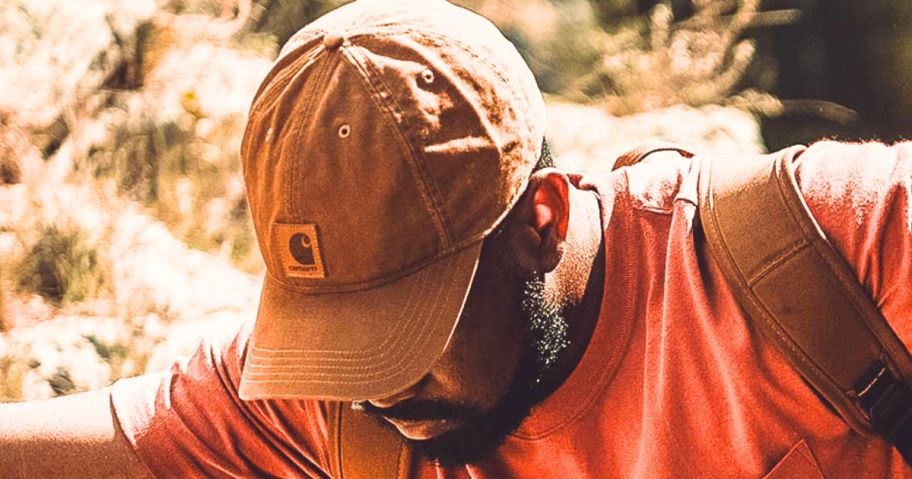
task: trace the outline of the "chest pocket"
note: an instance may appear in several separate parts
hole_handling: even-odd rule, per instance
[[[801,440],[796,444],[790,450],[762,479],[821,479],[824,477],[818,465],[805,441]]]

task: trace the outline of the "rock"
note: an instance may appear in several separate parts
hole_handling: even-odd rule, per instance
[[[9,330],[11,327],[9,323],[8,309],[7,305],[8,301],[8,294],[3,285],[5,281],[5,272],[0,268],[0,334]]]
[[[4,294],[3,309],[6,315],[5,327],[4,331],[11,331],[15,329],[21,329],[35,326],[47,320],[53,319],[55,312],[53,308],[49,305],[37,294],[19,294],[8,292]]]
[[[610,170],[617,156],[643,143],[659,140],[677,143],[698,153],[715,154],[765,153],[758,120],[751,114],[738,109],[718,106],[690,107],[682,105],[623,117],[615,117],[598,108],[565,103],[551,102],[548,107],[548,126],[547,138],[554,151],[557,163],[568,170],[594,172]]]

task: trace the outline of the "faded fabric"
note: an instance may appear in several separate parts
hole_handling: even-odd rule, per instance
[[[778,477],[912,477],[912,471],[885,441],[856,435],[822,404],[774,348],[744,319],[718,269],[704,258],[705,246],[695,223],[697,160],[664,154],[580,185],[599,191],[605,221],[606,285],[600,318],[583,359],[565,383],[540,405],[494,456],[477,465],[446,470],[418,461],[413,478],[435,478]],[[193,357],[180,361],[167,373],[117,382],[111,395],[123,430],[151,470],[163,477],[327,477],[325,405],[309,400],[239,400],[237,390],[249,326],[229,341],[204,343]],[[912,345],[912,243],[912,143],[889,148],[879,144],[847,145],[825,142],[810,147],[797,161],[800,188],[820,224],[907,346]]]

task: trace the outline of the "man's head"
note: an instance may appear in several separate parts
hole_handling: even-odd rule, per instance
[[[543,276],[559,267],[568,237],[570,182],[565,175],[549,167],[532,172],[543,152],[544,105],[533,76],[513,46],[485,19],[441,0],[361,0],[336,10],[303,29],[288,43],[254,99],[242,150],[248,197],[267,271],[257,321],[248,351],[239,391],[242,398],[317,398],[350,401],[370,399],[368,409],[387,415],[408,438],[447,440],[458,432],[471,433],[498,419],[485,437],[495,438],[516,426],[535,399],[530,391],[563,344],[560,295],[544,287]],[[418,417],[450,420],[415,421]]]
[[[542,157],[536,166],[528,201],[515,206],[508,220],[485,240],[475,277],[452,340],[428,374],[409,388],[391,395],[363,402],[362,409],[390,423],[427,456],[445,464],[474,462],[493,450],[521,423],[545,392],[539,382],[553,365],[557,356],[569,343],[565,314],[568,299],[560,295],[546,295],[544,276],[556,267],[555,259],[566,240],[560,225],[567,217],[569,198],[561,184],[566,179],[554,169],[550,154],[545,144]]]

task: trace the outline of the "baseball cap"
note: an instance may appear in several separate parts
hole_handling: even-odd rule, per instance
[[[444,351],[456,327],[475,272],[484,238],[498,225],[519,198],[540,153],[544,126],[544,103],[534,77],[512,44],[485,18],[442,0],[360,0],[336,9],[303,28],[288,41],[254,98],[241,150],[248,199],[258,242],[267,266],[258,313],[247,351],[238,393],[242,399],[303,398],[353,400],[377,398],[403,390],[422,378]]]

